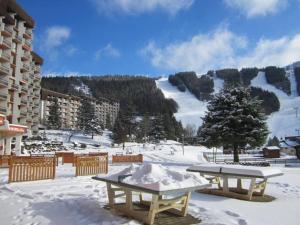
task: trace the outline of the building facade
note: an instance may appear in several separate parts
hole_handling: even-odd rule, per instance
[[[27,127],[26,131],[28,135],[33,134],[37,134],[39,122],[40,86],[40,76],[41,66],[43,63],[43,59],[32,51],[33,29],[35,24],[33,20],[21,7],[15,0],[1,0],[0,3],[0,114],[6,117],[6,120],[11,124],[26,126]]]
[[[47,126],[47,119],[49,115],[50,106],[53,104],[55,97],[58,101],[62,123],[62,128],[69,129],[77,129],[77,121],[79,108],[81,105],[81,97],[74,96],[70,95],[67,95],[49,90],[45,89],[42,89],[41,94],[41,113],[40,111],[41,119],[41,123]],[[113,123],[114,124],[119,112],[119,108],[120,106],[119,102],[102,98],[101,99],[89,98],[91,102],[95,107],[96,114],[103,126],[107,127],[107,121],[110,121],[112,127]]]

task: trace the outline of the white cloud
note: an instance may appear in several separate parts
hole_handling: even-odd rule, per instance
[[[40,49],[46,53],[50,58],[51,59],[55,59],[59,53],[59,50],[63,43],[64,43],[69,39],[71,34],[71,30],[69,27],[63,26],[52,26],[47,29],[42,36],[41,40]]]
[[[288,0],[224,0],[225,4],[230,7],[233,8],[240,10],[242,13],[247,15],[247,17],[264,16],[268,14],[276,13],[277,12],[285,8],[288,2]]]
[[[156,9],[160,9],[168,13],[173,15],[177,13],[178,11],[188,9],[194,2],[194,0],[91,0],[96,6],[99,13],[112,14],[120,12],[122,13],[129,14],[133,15],[156,10]]]
[[[260,67],[271,65],[284,66],[296,61],[300,60],[300,34],[290,37],[283,37],[275,40],[262,38],[256,43],[255,43],[253,48],[247,48],[247,39],[244,37],[236,34],[225,28],[220,28],[208,34],[198,34],[189,40],[179,43],[173,43],[161,48],[157,46],[155,42],[150,42],[146,47],[141,50],[142,54],[148,58],[154,67],[163,69],[174,72],[175,71],[182,71],[193,70],[200,73],[208,72],[208,70],[232,67],[238,68],[255,66]]]
[[[262,67],[270,65],[285,66],[294,62],[300,60],[300,34],[297,34],[291,37],[283,37],[275,40],[269,39],[260,39],[256,45],[253,51],[248,53],[247,55],[238,58],[239,63],[239,67],[244,66],[244,67],[249,66],[253,66]]]
[[[235,58],[236,50],[245,48],[247,46],[247,42],[245,38],[233,33],[226,28],[219,28],[208,34],[199,34],[193,37],[190,40],[179,43],[171,44],[163,48],[157,47],[155,43],[151,42],[142,50],[142,54],[149,57],[153,66],[169,70],[181,71],[186,70],[193,70],[201,72],[214,68],[218,68],[232,66],[236,64]]]
[[[109,43],[110,44],[108,44],[104,47],[96,51],[95,55],[95,59],[98,60],[102,57],[106,57],[117,58],[121,56],[121,54],[119,50],[115,48]]]

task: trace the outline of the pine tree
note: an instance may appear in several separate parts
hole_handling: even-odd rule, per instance
[[[150,133],[150,136],[157,141],[162,140],[165,138],[166,138],[166,136],[163,117],[161,114],[156,116],[155,117],[153,121],[152,129]]]
[[[114,125],[113,132],[113,136],[112,136],[115,143],[119,144],[121,143],[125,143],[127,139],[127,133],[126,128],[124,122],[124,118],[122,113],[121,112],[118,116]]]
[[[149,136],[151,126],[151,122],[150,118],[148,114],[145,114],[143,117],[143,118],[138,127],[137,134],[138,132],[138,139],[146,141],[145,140],[145,139],[148,135]]]
[[[91,134],[93,139],[94,134],[99,134],[102,132],[102,128],[101,123],[98,117],[96,116],[95,107],[88,98],[83,98],[81,101],[81,105],[79,108],[77,125],[83,132],[87,134]]]
[[[234,162],[239,162],[239,157],[238,153],[240,148],[244,148],[248,144],[252,147],[258,147],[265,143],[268,134],[268,130],[265,122],[266,118],[264,114],[261,111],[260,104],[261,102],[256,99],[251,99],[249,89],[241,87],[232,88],[226,87],[219,94],[215,95],[208,105],[208,111],[206,115],[203,119],[203,124],[199,133],[204,143],[208,147],[212,147],[229,146],[233,148],[234,152]]]
[[[47,119],[47,125],[52,129],[60,129],[62,125],[61,121],[60,112],[60,107],[58,103],[58,99],[56,98],[54,98],[53,103],[50,105],[49,110],[49,115]]]

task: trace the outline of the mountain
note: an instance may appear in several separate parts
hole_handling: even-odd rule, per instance
[[[169,78],[163,77],[156,81],[157,87],[161,89],[165,97],[174,99],[178,105],[178,110],[175,114],[176,119],[182,122],[183,126],[190,124],[194,125],[198,128],[202,123],[201,117],[204,117],[207,107],[207,103],[209,96],[219,92],[225,85],[236,85],[236,83],[241,83],[251,88],[251,93],[253,97],[257,97],[263,101],[263,107],[268,117],[267,121],[271,136],[283,137],[288,136],[297,135],[297,129],[300,129],[300,62],[298,62],[282,68],[272,67],[267,67],[263,69],[251,68],[243,69],[239,71],[235,69],[227,69],[215,71],[210,71],[204,75],[198,75],[195,79],[195,73],[191,72],[181,73],[169,76]],[[205,89],[201,88],[203,81],[203,76],[210,78],[213,83],[213,90],[209,92]],[[299,115],[296,117],[297,109]]]

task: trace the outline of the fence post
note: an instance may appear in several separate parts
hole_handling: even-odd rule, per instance
[[[13,175],[12,171],[13,167],[12,169],[13,163],[13,158],[11,157],[9,165],[9,176],[8,183],[11,183],[12,181],[12,173]]]
[[[56,163],[57,159],[55,155],[53,158],[53,178],[51,179],[55,179],[56,173]]]

